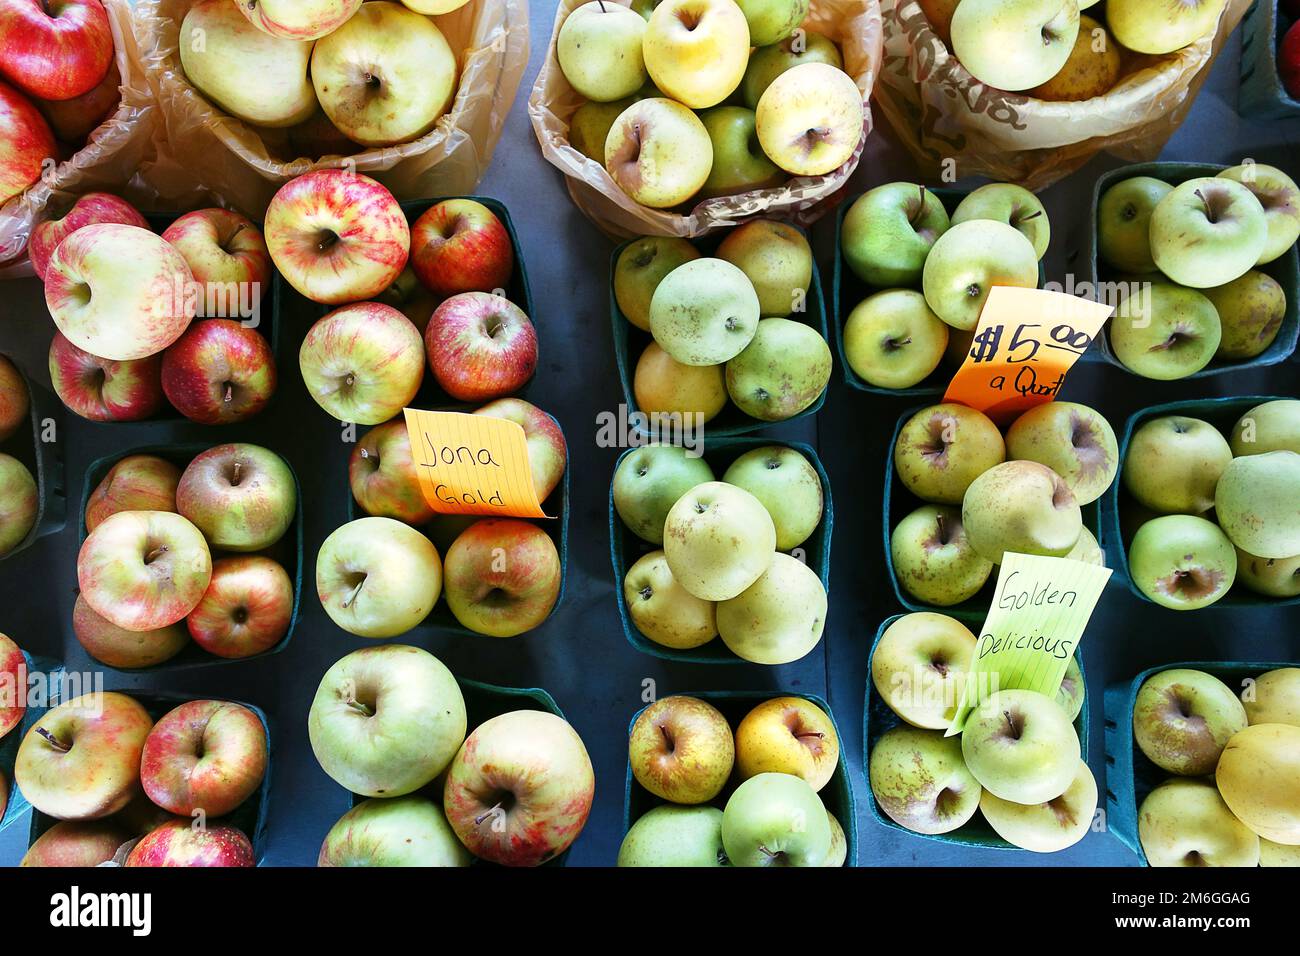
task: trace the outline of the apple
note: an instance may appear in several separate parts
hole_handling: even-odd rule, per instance
[[[623,594],[629,615],[635,627],[649,639],[663,646],[678,649],[690,649],[703,646],[718,635],[714,603],[696,598],[679,585],[673,577],[662,550],[648,553],[635,562],[623,578]]]
[[[712,146],[708,131],[698,117],[681,103],[662,97],[650,97],[633,103],[613,122],[604,145],[603,160],[607,171],[617,186],[635,202],[653,208],[667,208],[683,203],[699,192],[709,176],[713,163]],[[681,2],[716,2],[712,0],[677,0]]]
[[[546,620],[558,600],[563,574],[558,552],[551,537],[534,523],[516,519],[485,519],[472,525],[458,537],[445,556],[445,591],[448,607],[461,625],[477,633],[498,637],[513,637],[538,627]]]
[[[1153,5],[1143,0],[1109,0],[1106,7],[1107,21],[1117,40],[1125,47],[1137,53],[1161,55],[1174,52],[1214,32],[1228,0],[1190,0],[1173,5]]]
[[[982,701],[969,716],[961,736],[961,749],[967,767],[985,790],[1002,799],[1021,804],[1039,804],[1054,800],[1065,794],[1075,777],[1080,760],[1080,743],[1072,723],[1053,698],[1028,690],[1000,690]]]
[[[670,696],[655,701],[638,715],[629,733],[628,758],[631,773],[641,786],[659,798],[679,804],[703,804],[716,798],[729,779],[736,756],[736,743],[726,717],[708,702],[687,696]]]
[[[190,642],[185,627],[178,623],[147,631],[130,631],[115,625],[92,609],[83,596],[78,595],[74,605],[72,621],[74,635],[85,651],[95,660],[112,668],[132,670],[152,667],[170,660],[186,648]]]
[[[726,363],[727,392],[740,410],[751,417],[770,422],[784,421],[797,415],[812,406],[825,390],[831,376],[832,360],[829,346],[818,330],[800,321],[772,317],[760,321],[751,340],[740,353]]]
[[[198,604],[211,578],[211,559],[208,543],[198,528],[181,515],[157,511],[132,511],[116,513],[101,522],[82,544],[77,561],[77,576],[81,594],[91,609],[116,626],[133,632],[155,631],[182,620]]]
[[[1039,278],[1038,256],[1033,245],[1020,231],[1004,222],[978,219],[954,225],[938,238],[925,261],[922,282],[925,299],[936,315],[949,325],[959,329],[975,329],[991,288],[997,285],[1036,289]]]
[[[464,292],[502,292],[509,282],[514,269],[514,253],[510,234],[494,213],[484,205],[469,199],[448,199],[433,205],[417,219],[411,230],[411,264],[421,282],[436,295],[445,298]]]
[[[35,0],[1,0],[0,7],[0,73],[30,96],[50,100],[64,100],[87,93],[101,82],[113,60],[114,44],[108,16],[100,0],[62,0],[52,3]]]
[[[1284,399],[1267,402],[1254,407],[1244,414],[1234,426],[1230,440],[1232,455],[1239,456],[1281,450],[1288,450],[1300,453],[1300,400]]]
[[[285,569],[274,560],[260,555],[220,558],[214,562],[210,584],[202,599],[186,619],[189,634],[199,646],[218,657],[236,659],[254,656],[274,647],[287,633],[292,619],[294,600],[293,585]]]
[[[809,242],[802,232],[790,225],[772,220],[753,220],[732,230],[717,248],[715,256],[738,267],[750,281],[759,299],[761,317],[784,317],[802,309],[812,284],[813,258]]]
[[[946,730],[961,700],[967,672],[977,647],[975,637],[965,625],[948,616],[930,612],[916,612],[902,616],[885,630],[871,654],[871,678],[877,692],[900,718],[917,728]]]
[[[1258,837],[1234,816],[1211,781],[1203,779],[1172,779],[1155,788],[1143,801],[1138,812],[1138,829],[1140,842],[1149,864],[1154,867],[1194,866],[1255,867],[1260,860],[1260,842]]]
[[[1204,368],[1216,355],[1222,336],[1222,326],[1213,303],[1202,292],[1163,281],[1147,283],[1143,293],[1122,303],[1109,327],[1109,341],[1116,358],[1131,371],[1146,378],[1166,381],[1184,378]]]
[[[1118,445],[1112,428],[1104,416],[1088,406],[1070,402],[1053,401],[1028,409],[1012,424],[1005,437],[1009,458],[1037,462],[1050,468],[1058,474],[1082,506],[1095,501],[1112,485],[1119,465]]]
[[[1223,471],[1216,486],[1215,503],[1217,521],[1233,544],[1249,553],[1263,558],[1284,559],[1300,554],[1300,454],[1286,450],[1234,458]]]
[[[36,100],[35,105],[49,125],[56,139],[62,143],[79,144],[86,142],[95,131],[117,112],[121,103],[121,75],[116,62],[111,62],[108,70],[103,79],[93,88],[82,95],[65,100]]]
[[[650,327],[655,340],[672,358],[686,365],[707,366],[723,363],[741,353],[755,336],[760,318],[760,301],[752,283],[740,268],[720,258],[698,258],[685,263],[664,277],[655,289],[650,308]]]
[[[1133,733],[1139,748],[1155,765],[1168,772],[1188,776],[1201,776],[1212,773],[1225,746],[1232,737],[1248,725],[1247,712],[1230,687],[1212,675],[1194,669],[1173,668],[1155,673],[1142,684],[1135,700],[1133,714]]]
[[[751,52],[740,88],[743,101],[750,110],[755,109],[763,93],[776,77],[797,65],[810,62],[825,63],[837,69],[843,69],[843,63],[838,49],[832,40],[820,33],[805,31],[799,32],[776,43],[755,49]]]
[[[530,468],[538,502],[544,504],[559,484],[567,465],[567,446],[563,433],[555,419],[537,406],[518,398],[502,398],[481,407],[473,413],[515,422],[524,430]]]
[[[1260,202],[1265,212],[1268,229],[1268,239],[1258,264],[1264,264],[1279,259],[1294,246],[1300,235],[1300,188],[1290,176],[1276,167],[1257,163],[1234,166],[1219,173],[1217,177],[1239,182],[1251,191]]]
[[[1238,571],[1236,580],[1255,593],[1270,597],[1289,598],[1300,596],[1300,555],[1284,559],[1262,558],[1237,549]]]
[[[568,126],[569,145],[586,157],[603,166],[604,162],[604,146],[610,130],[618,116],[642,96],[634,95],[608,102],[587,101],[580,105],[569,119]]]
[[[416,327],[422,335],[430,319],[439,299],[420,282],[413,268],[408,265],[392,285],[374,297],[374,301],[394,307],[403,313]]]
[[[764,91],[756,107],[757,135],[764,151],[777,166],[796,176],[820,176],[836,170],[851,158],[864,134],[863,95],[855,81],[840,69],[826,63],[806,62],[792,67],[776,77]]]
[[[78,820],[106,818],[126,806],[139,787],[140,757],[153,720],[135,699],[119,692],[88,694],[54,706],[31,726],[20,744],[14,765],[14,780],[25,798],[40,812],[58,819]]]
[[[628,243],[620,253],[615,265],[613,285],[618,308],[634,326],[650,332],[650,310],[653,294],[662,280],[679,266],[700,257],[700,253],[692,243],[680,237],[643,236]]]
[[[904,517],[892,530],[890,549],[894,572],[904,590],[915,599],[927,604],[948,607],[965,602],[980,592],[992,571],[993,563],[975,550],[964,527],[960,510],[949,506],[924,505]]]
[[[930,376],[942,361],[949,342],[949,328],[929,307],[922,294],[911,289],[891,289],[869,296],[854,307],[845,320],[843,340],[846,361],[857,375],[870,384],[881,388],[902,389],[916,386]]]
[[[30,471],[21,461],[7,454],[0,453],[0,557],[12,551],[24,541],[35,525],[39,514],[40,503],[38,486]]]
[[[40,179],[48,162],[53,163],[58,151],[53,135],[46,121],[24,95],[6,83],[0,81],[0,204],[21,193]]]
[[[1293,99],[1300,95],[1300,32],[1294,23],[1286,31],[1276,53],[1276,61],[1278,73],[1284,88]]]
[[[38,837],[30,846],[19,865],[23,867],[95,867],[112,861],[120,847],[132,840],[132,834],[114,820],[95,820],[91,821],[65,821],[57,823]]]
[[[894,182],[871,189],[856,200],[843,217],[840,240],[845,261],[856,275],[871,286],[887,288],[920,286],[925,261],[935,242],[950,226],[950,218],[940,199],[923,186],[905,182]]]
[[[1229,591],[1236,577],[1237,558],[1233,544],[1217,525],[1201,517],[1182,515],[1168,515],[1149,520],[1140,527],[1131,542],[1128,554],[1131,578],[1140,591],[1158,605],[1176,610],[1196,610],[1213,604]]]
[[[963,826],[974,816],[980,804],[981,786],[964,763],[959,737],[944,737],[940,731],[898,726],[889,730],[876,741],[869,758],[868,774],[871,791],[881,810],[900,826],[917,833],[938,834],[950,832]]]
[[[1030,241],[1038,258],[1042,259],[1050,243],[1051,230],[1047,212],[1039,199],[1029,190],[1011,183],[993,183],[975,189],[964,198],[951,216],[951,225],[976,220],[991,220],[1005,223],[1015,228]]]
[[[200,828],[185,820],[175,820],[163,824],[142,837],[126,857],[124,867],[255,867],[254,850],[246,835],[235,827],[222,824]]]
[[[14,363],[6,356],[0,354],[0,442],[6,441],[29,423],[30,395],[25,378]]]
[[[1261,723],[1244,728],[1229,739],[1215,770],[1215,780],[1224,801],[1239,820],[1262,837],[1287,846],[1300,845],[1300,726],[1276,723]]]
[[[1260,867],[1300,867],[1300,846],[1289,846],[1272,842],[1260,837]]]
[[[817,574],[800,560],[777,551],[771,558],[769,566],[755,581],[734,598],[720,600],[715,612],[720,638],[732,652],[746,661],[772,665],[789,663],[807,656],[820,640],[825,624],[828,606],[825,588]]]
[[[1155,208],[1174,189],[1171,184],[1152,177],[1138,176],[1123,180],[1108,188],[1101,197],[1098,207],[1096,230],[1098,255],[1111,267],[1125,273],[1143,275],[1156,271],[1150,243],[1150,220]]]
[[[235,5],[257,29],[273,36],[306,41],[318,39],[332,33],[349,21],[362,5],[362,0],[243,0]]]
[[[502,296],[481,292],[466,292],[447,298],[433,313],[424,335],[425,349],[431,370],[442,389],[457,400],[471,402],[490,400],[518,390],[531,378],[537,364],[537,336],[527,314]]]
[[[128,202],[112,194],[101,192],[90,192],[79,196],[64,216],[45,220],[33,225],[28,246],[28,255],[37,276],[44,281],[50,259],[56,247],[67,237],[83,227],[94,224],[111,223],[136,226],[145,229],[150,228],[146,219]]]
[[[0,634],[0,740],[21,722],[26,709],[24,689],[28,682],[26,659],[20,648],[4,634]],[[7,788],[0,786],[0,790],[7,791]]]
[[[1264,273],[1252,270],[1235,280],[1222,286],[1204,290],[1205,295],[1215,307],[1221,322],[1221,340],[1215,357],[1224,360],[1239,360],[1257,357],[1272,345],[1282,326],[1287,306],[1286,294],[1278,282]]]
[[[804,543],[816,530],[822,519],[824,502],[820,476],[806,457],[797,450],[787,446],[774,445],[753,449],[741,455],[729,466],[722,479],[726,483],[742,488],[756,497],[766,508],[776,528],[776,550],[788,552]]]
[[[893,454],[895,470],[902,483],[916,496],[928,502],[955,505],[961,504],[968,487],[977,477],[1005,460],[1006,454],[1004,439],[996,425],[984,414],[961,404],[943,403],[919,410],[901,426]]]
[[[745,15],[733,0],[664,0],[653,11],[646,26],[642,46],[645,67],[656,87],[668,97],[691,109],[701,109],[721,103],[739,86],[747,65],[751,40]]]
[[[239,14],[245,9],[249,0],[198,0],[185,12],[177,42],[183,74],[197,90],[220,110],[257,127],[281,128],[293,126],[309,119],[317,109],[317,98],[308,72],[313,45],[300,39],[273,36],[255,28]]]
[[[1082,710],[1086,695],[1086,687],[1077,657],[1072,656],[1068,662],[1066,671],[1056,698],[1058,703],[1073,723],[1078,717]]]
[[[919,0],[919,4],[931,28],[946,46],[951,46],[951,35],[950,31],[953,14],[960,0]]]
[[[971,545],[979,555],[996,564],[1001,564],[1005,552],[1063,557],[1075,547],[1082,529],[1082,518],[1079,504],[1066,482],[1050,468],[1033,461],[1009,461],[995,466],[975,479],[967,490],[962,505],[962,522]]]
[[[127,361],[112,361],[99,358],[73,344],[57,329],[51,341],[48,361],[51,381],[56,393],[67,408],[86,420],[104,422],[122,422],[149,419],[163,408],[164,394],[161,378],[162,356],[158,355]]]
[[[591,761],[579,735],[563,718],[546,712],[522,710],[495,716],[477,727],[460,748],[449,768],[444,793],[444,810],[460,841],[478,858],[508,866],[537,866],[564,852],[580,834],[591,808],[595,782]]]
[[[312,750],[324,771],[344,788],[367,797],[396,797],[419,790],[443,772],[464,740],[467,720],[463,696],[452,674],[436,657],[417,647],[387,643],[355,651],[336,661],[322,677],[308,714],[308,730]]]
[[[416,794],[402,797],[365,800],[353,807],[332,826],[322,843],[317,862],[318,867],[462,867],[471,865],[472,856],[461,844],[452,830],[441,807],[430,799]]]
[[[831,847],[826,858],[820,866],[824,867],[839,868],[846,864],[848,852],[847,838],[839,821],[827,810],[827,816],[832,836]]]
[[[226,209],[212,208],[188,213],[175,220],[162,234],[162,238],[173,245],[184,257],[203,293],[197,312],[198,317],[239,317],[242,304],[249,301],[256,307],[270,282],[273,267],[262,233],[253,222],[240,214]],[[247,295],[241,294],[240,289],[250,290]]]
[[[824,806],[814,790],[800,778],[782,773],[761,773],[741,783],[729,798],[723,813],[722,838],[728,859],[736,866],[755,867],[791,866],[816,867],[825,861],[831,849],[831,829]]]
[[[1261,202],[1247,187],[1231,179],[1203,177],[1190,180],[1175,187],[1156,207],[1150,219],[1150,236],[1152,256],[1160,271],[1177,283],[1195,288],[1216,287],[1236,279],[1260,262],[1269,240],[1268,220]]]
[[[986,790],[982,793],[979,805],[984,818],[998,835],[1013,845],[1030,851],[1044,853],[1059,852],[1079,842],[1091,830],[1098,803],[1098,790],[1096,782],[1087,764],[1080,759],[1068,788],[1058,797],[1037,804],[1027,805],[1005,800]]]
[[[268,765],[266,730],[257,715],[240,704],[219,700],[189,700],[170,711],[156,722],[144,742],[139,774],[146,794],[155,804],[176,815],[190,817],[198,811],[215,818],[231,813],[260,788]]]
[[[556,38],[556,57],[565,78],[577,93],[589,100],[607,102],[632,95],[647,81],[647,74],[642,51],[642,41],[646,31],[647,21],[628,7],[612,2],[607,5],[603,0],[594,0],[576,7],[566,16]]]
[[[360,637],[385,638],[402,635],[422,622],[437,601],[442,589],[443,567],[437,551],[427,537],[404,523],[385,517],[366,517],[349,522],[332,532],[322,544],[317,555],[316,578],[317,594],[327,614],[341,628]]]
[[[953,14],[950,27],[952,49],[958,60],[978,81],[1000,90],[1017,91],[1028,90],[1052,79],[1066,64],[1075,45],[1080,26],[1079,7],[1075,0],[1016,0],[1012,4],[996,0],[962,0]]]
[[[1060,71],[1048,81],[1028,91],[1028,96],[1045,101],[1082,102],[1105,95],[1116,86],[1123,74],[1123,57],[1120,47],[1098,21],[1081,14],[1079,32],[1068,59]],[[1086,4],[1079,3],[1081,10]]]
[[[633,394],[638,410],[650,417],[651,425],[657,428],[664,419],[670,425],[675,421],[706,423],[716,417],[728,403],[724,365],[687,365],[677,361],[653,340],[646,346],[638,360],[633,375]]]
[[[122,457],[112,466],[88,497],[84,510],[84,522],[88,533],[93,531],[106,519],[116,513],[126,511],[153,511],[176,512],[176,491],[182,471],[169,461],[153,455],[139,454]]]
[[[369,177],[340,169],[321,169],[297,177],[280,188],[267,208],[264,228],[267,247],[277,268],[291,286],[312,301],[334,305],[367,299],[382,292],[398,278],[407,264],[411,243],[410,228],[399,204],[386,187]]]
[[[1300,727],[1300,668],[1290,667],[1269,671],[1259,676],[1241,696],[1250,725],[1263,724],[1285,724]]]
[[[1160,513],[1201,514],[1213,508],[1215,491],[1219,478],[1233,457],[1233,451],[1218,429],[1202,420],[1178,415],[1169,415],[1149,420],[1138,427],[1129,440],[1122,475],[1125,488],[1143,506]]]
[[[243,443],[232,443],[212,447],[195,457],[186,468],[177,486],[176,499],[178,513],[193,522],[214,548],[240,552],[259,551],[280,541],[294,519],[298,502],[295,477],[286,462],[275,453],[261,446]]]
[[[765,47],[789,38],[801,26],[809,11],[809,0],[737,0],[747,22],[752,46]]]
[[[715,476],[709,464],[701,457],[693,456],[682,446],[652,443],[627,452],[618,465],[612,483],[612,498],[615,509],[623,523],[637,536],[655,545],[664,544],[664,525],[671,508],[684,494],[698,485],[713,481]]]
[[[361,439],[349,458],[349,482],[355,501],[368,515],[393,518],[414,525],[422,525],[433,519],[436,513],[425,499],[416,471],[405,421],[400,418],[371,428]]]
[[[735,754],[737,775],[742,781],[767,772],[791,774],[804,780],[817,792],[829,783],[839,765],[840,743],[831,719],[819,706],[801,697],[776,697],[757,704],[742,720],[735,730]]]
[[[785,175],[764,153],[757,137],[755,113],[750,109],[737,106],[720,105],[704,111],[700,118],[710,138],[713,155],[713,164],[700,192],[701,198],[712,198],[780,186],[785,180]]]
[[[738,596],[757,581],[773,562],[776,540],[775,524],[761,501],[748,491],[722,482],[712,481],[696,485],[681,495],[668,511],[664,526],[664,551],[674,578],[686,591],[703,600],[724,601]]]
[[[364,302],[339,308],[318,320],[307,333],[299,350],[299,365],[308,390],[323,409],[338,420],[373,426],[393,418],[412,402],[422,383],[425,363],[423,343],[418,329],[397,309],[375,302]]]
[[[217,425],[243,421],[258,415],[274,395],[277,383],[277,371],[269,343],[260,333],[236,320],[215,318],[195,322],[164,352],[161,365],[162,388],[169,402],[186,417],[202,424]]]
[[[722,841],[721,830],[723,811],[712,806],[679,806],[668,804],[654,807],[634,822],[622,840],[617,859],[617,867],[721,867],[729,864]]]
[[[117,361],[140,359],[160,352],[179,338],[194,317],[195,302],[187,292],[194,277],[180,253],[156,234],[137,226],[102,223],[85,226],[70,235],[55,248],[45,275],[45,300],[56,326],[73,344],[101,358]]]

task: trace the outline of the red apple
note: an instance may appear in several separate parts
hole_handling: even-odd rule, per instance
[[[517,391],[532,377],[537,364],[538,346],[536,334],[528,315],[503,296],[480,292],[466,292],[449,297],[434,312],[425,331],[425,348],[431,370],[444,391],[460,401],[474,402],[491,400]]]
[[[504,289],[510,280],[515,264],[510,235],[498,218],[485,206],[470,199],[449,199],[436,204],[418,218],[411,231],[411,263],[421,282],[437,295],[445,297],[468,291],[491,292]]]
[[[231,813],[259,788],[265,774],[268,758],[265,729],[257,715],[240,704],[218,700],[194,700],[183,703],[159,719],[145,740],[139,773],[145,792],[154,803],[177,816],[190,817],[199,810],[211,819]]]
[[[231,319],[214,318],[196,321],[163,353],[161,373],[162,388],[171,404],[186,417],[202,424],[227,424],[247,420],[261,412],[274,394],[277,383],[277,370],[269,344],[259,332]]]
[[[82,596],[78,594],[73,611],[73,627],[74,635],[87,653],[95,660],[110,667],[129,670],[151,667],[166,662],[181,652],[190,643],[188,634],[182,625],[176,623],[151,631],[130,631],[117,626],[94,611]]]
[[[49,100],[65,100],[87,93],[101,82],[113,61],[114,44],[108,16],[100,0],[0,0],[0,73],[31,96]]]
[[[1287,93],[1294,99],[1300,99],[1300,21],[1292,26],[1286,33],[1277,55],[1277,68]]]
[[[558,598],[562,576],[559,555],[551,538],[535,524],[518,519],[484,519],[472,525],[456,539],[445,558],[443,589],[449,608],[460,623],[474,632],[499,637],[515,636],[539,626],[551,612]]]
[[[89,92],[67,100],[36,100],[35,104],[50,126],[56,138],[62,142],[76,145],[82,143],[117,110],[121,102],[121,78],[116,63],[112,63],[103,80]]]
[[[113,819],[104,820],[59,822],[46,831],[32,843],[19,865],[23,867],[94,867],[113,860],[119,848],[132,839],[132,833]]]
[[[229,659],[249,657],[264,652],[275,646],[287,633],[292,617],[294,598],[293,585],[285,569],[275,561],[263,556],[239,556],[214,561],[212,577],[206,593],[187,619],[188,632],[197,644],[212,654]]]
[[[135,360],[113,361],[99,358],[74,345],[56,329],[49,351],[49,371],[54,390],[66,407],[80,417],[97,422],[131,422],[150,418],[163,407],[162,356],[157,355]]]
[[[415,397],[423,379],[425,366],[423,342],[417,329],[398,309],[375,302],[363,302],[339,308],[321,318],[310,328],[299,350],[299,368],[308,391],[321,407],[340,421],[369,425],[380,424],[398,415]]]
[[[13,641],[4,634],[0,634],[0,739],[2,739],[21,722],[26,709],[27,671],[25,659],[21,650]]]
[[[352,452],[349,462],[349,482],[355,501],[368,515],[393,518],[416,526],[431,521],[436,513],[425,498],[416,473],[405,421],[399,418],[374,427],[365,434]]]
[[[177,510],[196,525],[214,548],[245,553],[259,551],[277,543],[288,529],[296,514],[297,489],[292,470],[279,455],[263,447],[245,443],[231,443],[213,447],[198,455],[184,471],[177,489]]]
[[[164,824],[142,837],[126,858],[125,867],[255,867],[254,852],[249,839],[238,829],[225,825],[200,826],[187,820],[176,820]]]
[[[418,329],[423,334],[438,303],[438,299],[421,282],[409,265],[393,283],[375,297],[376,301],[400,310]]]
[[[92,532],[106,519],[116,513],[126,511],[153,511],[176,512],[176,491],[181,475],[180,468],[168,461],[152,454],[127,455],[115,463],[87,499],[84,516],[87,532]]]
[[[198,317],[236,317],[250,319],[254,317],[273,273],[271,259],[261,232],[252,221],[236,212],[219,208],[211,208],[188,213],[175,220],[162,234],[162,238],[172,244],[186,260],[202,292],[197,313]]]
[[[0,354],[0,442],[5,441],[29,422],[30,398],[27,383],[20,371],[8,357]]]
[[[477,409],[474,414],[489,416],[516,422],[523,428],[527,445],[529,461],[538,501],[544,503],[563,476],[567,460],[567,445],[562,431],[554,419],[541,409],[521,399],[503,398]]]
[[[132,225],[145,229],[149,228],[146,220],[131,204],[112,194],[100,192],[85,193],[77,199],[69,211],[62,218],[43,221],[33,227],[28,247],[28,254],[37,276],[44,281],[50,260],[56,247],[71,234],[86,226],[105,223]]]
[[[53,134],[45,120],[26,97],[8,84],[0,82],[0,204],[25,190],[41,177],[45,161],[56,157],[56,147]]]

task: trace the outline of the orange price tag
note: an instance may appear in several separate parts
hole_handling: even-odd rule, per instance
[[[1001,286],[992,288],[977,325],[969,351],[945,393],[944,401],[963,404],[985,413],[996,422],[1004,423],[1033,406],[1056,399],[1066,374],[1092,342],[1112,312],[1113,307],[1061,292]]]
[[[424,496],[434,510],[444,514],[490,515],[501,517],[547,517],[537,499],[529,462],[524,430],[518,423],[492,417],[456,412],[439,412],[408,408],[404,410],[413,459]]]

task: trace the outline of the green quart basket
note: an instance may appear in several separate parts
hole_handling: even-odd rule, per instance
[[[1257,0],[1246,13],[1242,24],[1241,85],[1239,107],[1243,115],[1263,119],[1287,119],[1300,117],[1300,103],[1287,92],[1282,82],[1278,68],[1278,53],[1283,39],[1292,24],[1280,9],[1277,0]]]
[[[13,557],[27,549],[39,539],[63,529],[66,519],[66,487],[61,443],[66,433],[63,427],[63,407],[54,394],[36,382],[14,361],[28,389],[30,430],[21,428],[0,444],[0,453],[8,454],[25,465],[37,484],[38,508],[36,520],[25,538],[9,552],[0,557],[0,562]],[[53,422],[53,440],[44,441],[46,421]]]

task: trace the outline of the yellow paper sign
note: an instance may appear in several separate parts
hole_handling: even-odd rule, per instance
[[[1112,573],[1108,568],[1069,559],[1038,556],[1007,552],[1000,568],[993,603],[979,635],[958,708],[947,732],[949,737],[962,731],[971,712],[1000,689],[1027,689],[1055,697],[1095,607]]]
[[[546,517],[537,498],[529,461],[525,433],[518,423],[493,417],[456,412],[439,412],[408,408],[404,410],[413,458],[424,496],[434,510],[444,514],[488,515],[502,517]]]
[[[1012,419],[1030,407],[1056,399],[1067,372],[1090,345],[1112,312],[1112,307],[1066,293],[1002,286],[991,288],[966,358],[949,385],[943,401],[960,403],[982,411],[999,424]]]

